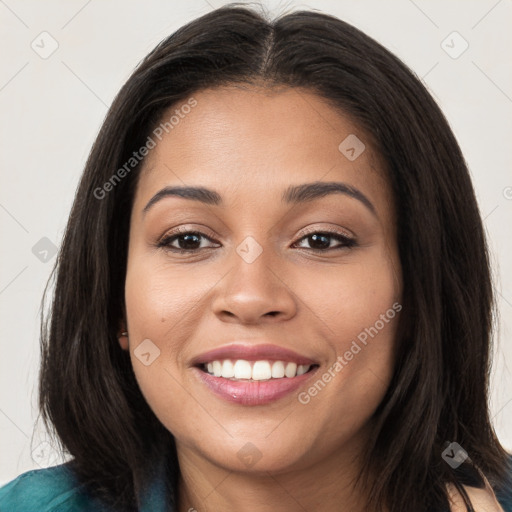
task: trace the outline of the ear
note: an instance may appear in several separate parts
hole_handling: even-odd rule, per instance
[[[117,337],[120,345],[123,350],[129,350],[129,341],[127,329],[126,322],[125,320],[122,320],[119,325],[118,330]]]
[[[128,336],[124,335],[124,337],[121,332],[118,337],[118,340],[120,345],[123,350],[127,350],[129,349],[129,345]]]

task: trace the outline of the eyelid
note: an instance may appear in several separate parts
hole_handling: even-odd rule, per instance
[[[300,239],[309,234],[318,233],[332,234],[336,234],[344,237],[351,240],[356,241],[356,236],[352,232],[346,229],[340,227],[332,228],[323,228],[316,226],[308,226],[301,231]]]

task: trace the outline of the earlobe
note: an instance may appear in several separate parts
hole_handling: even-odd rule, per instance
[[[117,337],[120,345],[123,350],[128,350],[129,348],[129,344],[128,333],[124,327],[123,327],[120,332],[119,332]]]

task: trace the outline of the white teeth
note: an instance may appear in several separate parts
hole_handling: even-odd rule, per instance
[[[305,373],[306,373],[309,368],[309,366],[307,365],[298,365],[297,370],[297,376],[301,375]]]
[[[296,363],[290,362],[286,364],[285,371],[285,376],[289,378],[296,376],[297,367]]]
[[[252,370],[251,366],[249,362],[244,360],[237,360],[234,366],[234,377],[237,379],[251,379],[252,375]]]
[[[221,376],[222,370],[222,366],[220,361],[213,361],[213,372],[214,376],[219,377]]]
[[[284,363],[281,361],[275,361],[272,366],[271,374],[272,378],[283,378],[285,374],[285,370]]]
[[[271,367],[269,361],[256,361],[253,366],[252,371],[252,380],[267,380],[271,378]]]
[[[224,378],[233,378],[235,374],[234,372],[234,368],[233,363],[229,360],[224,360],[222,364],[222,372],[221,376]]]
[[[293,362],[274,361],[262,360],[251,362],[242,359],[234,361],[227,359],[225,360],[215,360],[207,363],[204,366],[208,373],[217,377],[221,377],[234,380],[241,379],[259,381],[268,380],[272,378],[277,379],[286,377],[291,378],[302,375],[310,370],[311,365],[298,365]]]

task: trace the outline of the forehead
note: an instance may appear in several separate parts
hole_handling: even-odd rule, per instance
[[[189,103],[190,98],[175,105],[163,115],[159,138],[151,134],[156,144],[145,159],[137,190],[137,199],[141,200],[170,184],[183,185],[200,185],[222,191],[233,199],[253,200],[260,197],[274,198],[290,185],[313,181],[344,181],[355,187],[362,188],[382,201],[389,203],[389,191],[380,160],[369,137],[347,116],[341,114],[320,97],[309,91],[295,88],[268,89],[254,86],[229,86],[220,88],[203,90],[193,94],[194,108],[182,108]]]

